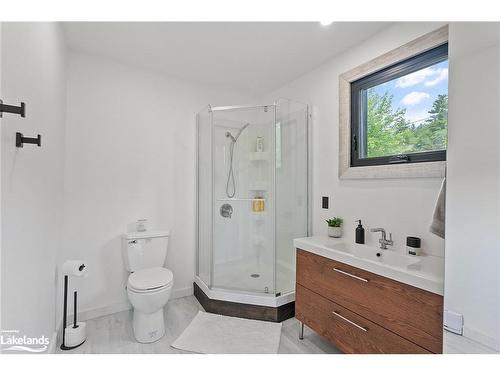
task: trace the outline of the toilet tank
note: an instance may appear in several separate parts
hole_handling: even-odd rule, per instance
[[[135,232],[125,233],[123,236],[123,253],[125,266],[128,271],[132,272],[146,268],[161,267],[164,265],[168,247],[169,231],[145,231],[143,232]]]

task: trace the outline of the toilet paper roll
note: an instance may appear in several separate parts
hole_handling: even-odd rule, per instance
[[[87,267],[83,261],[79,260],[68,260],[63,264],[62,269],[63,274],[65,275],[81,277],[86,277],[87,273]]]

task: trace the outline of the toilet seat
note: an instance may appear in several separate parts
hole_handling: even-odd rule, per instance
[[[161,267],[153,267],[155,268],[150,268],[139,270],[133,273],[129,276],[127,284],[127,288],[132,291],[139,292],[149,292],[158,291],[172,286],[173,282],[173,273],[169,269]]]

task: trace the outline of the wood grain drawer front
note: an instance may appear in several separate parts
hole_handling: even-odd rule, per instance
[[[362,354],[387,353],[398,354],[402,353],[409,354],[431,354],[423,348],[397,335],[321,296],[298,284],[296,290],[296,317],[307,325],[326,338],[344,352]]]
[[[430,351],[436,353],[442,353],[442,332],[443,300],[442,296],[411,286],[320,256],[301,250],[297,250],[297,283],[358,314],[380,325]]]

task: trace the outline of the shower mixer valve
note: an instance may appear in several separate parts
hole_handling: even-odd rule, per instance
[[[233,211],[233,209],[231,205],[226,203],[227,204],[223,204],[220,208],[220,215],[223,217],[227,218],[231,218]]]

